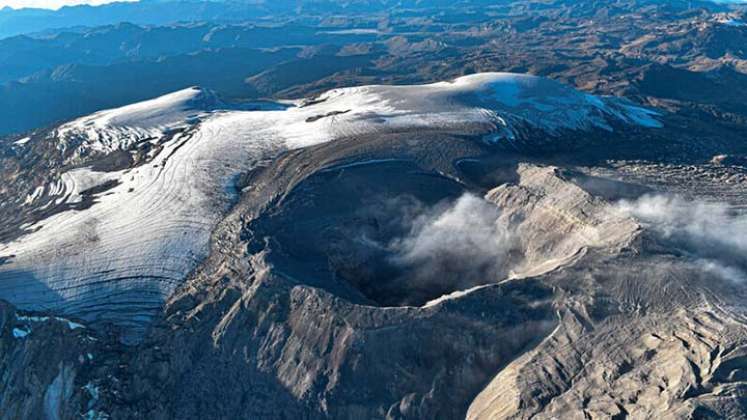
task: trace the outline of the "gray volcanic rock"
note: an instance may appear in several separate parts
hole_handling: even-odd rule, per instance
[[[620,214],[603,198],[597,197],[562,176],[562,169],[555,167],[540,167],[521,164],[518,168],[519,182],[515,185],[503,185],[489,192],[486,198],[504,210],[502,217],[519,221],[517,231],[524,250],[524,259],[514,271],[513,277],[526,277],[539,275],[572,263],[591,249],[614,254],[629,246],[637,237],[640,227],[633,219]]]
[[[10,305],[0,306],[0,345],[2,418],[28,417],[137,419],[266,418],[604,418],[629,416],[639,418],[746,417],[744,349],[746,345],[743,232],[745,198],[743,168],[699,162],[686,165],[614,160],[617,155],[684,132],[670,115],[658,115],[619,98],[598,98],[538,79],[503,74],[474,76],[434,85],[337,89],[319,97],[263,111],[203,111],[192,120],[194,110],[171,106],[164,112],[150,102],[74,122],[80,145],[108,156],[121,146],[126,153],[147,143],[154,146],[121,167],[96,166],[97,152],[87,162],[99,169],[56,167],[67,189],[63,197],[77,203],[85,186],[99,187],[89,207],[55,213],[72,225],[84,214],[98,217],[97,230],[67,232],[48,220],[31,232],[17,232],[3,250],[15,250],[0,263],[1,280],[20,281],[10,268],[22,266],[39,272],[32,289],[0,288],[8,298],[39,313],[19,312]],[[129,136],[143,133],[130,115],[182,116],[189,113],[187,125],[152,124],[156,139]],[[64,235],[80,247],[54,248],[50,231]],[[104,189],[95,176],[120,182]],[[674,196],[692,190],[702,193],[687,200]],[[549,143],[562,152],[551,157],[544,151]],[[49,309],[43,299],[55,294],[61,295]],[[30,209],[51,202],[47,195],[40,204],[30,197]],[[704,202],[725,197],[736,200],[730,204]],[[151,272],[168,271],[169,283]],[[50,342],[63,349],[50,356]],[[59,318],[80,313],[82,321]],[[144,302],[156,309],[139,312]]]
[[[472,403],[467,418],[553,418],[561,415],[576,418],[628,415],[637,418],[693,418],[714,417],[745,418],[742,349],[746,343],[742,314],[733,312],[732,305],[702,294],[709,283],[722,283],[718,279],[678,265],[677,261],[669,258],[655,257],[642,261],[632,258],[596,263],[604,273],[593,269],[558,273],[549,280],[558,285],[577,283],[579,278],[599,278],[605,280],[597,286],[587,281],[578,286],[592,289],[582,291],[592,298],[577,302],[557,329],[538,346],[500,372]],[[687,284],[677,291],[665,280],[670,275]]]
[[[3,409],[0,418],[6,419],[23,418],[45,418],[52,419],[75,418],[80,415],[84,400],[91,399],[91,395],[82,390],[81,373],[89,369],[95,356],[95,339],[84,325],[68,320],[51,316],[28,315],[18,313],[14,307],[6,302],[0,301],[0,388],[0,405]],[[89,392],[94,392],[94,388],[88,387]]]
[[[315,99],[258,104],[254,107],[231,107],[204,89],[190,88],[144,102],[98,112],[13,144],[23,157],[9,160],[8,178],[24,179],[7,190],[5,238],[0,244],[0,296],[26,310],[49,310],[100,325],[111,323],[123,328],[126,340],[138,340],[167,298],[210,253],[210,233],[239,198],[243,187],[257,188],[241,182],[241,177],[282,153],[323,143],[359,139],[358,150],[372,143],[387,148],[387,157],[361,161],[338,152],[339,163],[321,159],[329,164],[300,188],[282,192],[285,203],[273,216],[257,221],[256,232],[282,244],[270,261],[292,276],[313,274],[306,282],[320,281],[316,275],[332,265],[334,273],[346,276],[343,265],[356,272],[356,265],[368,264],[373,277],[395,276],[384,282],[347,278],[366,297],[383,305],[422,304],[445,293],[490,281],[483,277],[500,277],[500,264],[490,263],[486,252],[481,269],[492,273],[471,273],[457,285],[432,284],[422,273],[408,273],[379,258],[398,259],[381,251],[401,240],[400,246],[411,246],[403,233],[418,223],[402,213],[400,226],[389,226],[390,232],[375,233],[370,247],[350,247],[334,235],[363,240],[370,233],[345,231],[367,226],[349,217],[374,219],[380,228],[389,216],[374,209],[376,200],[382,200],[396,212],[409,211],[394,201],[403,199],[424,210],[470,189],[457,179],[432,173],[446,170],[445,161],[467,157],[464,136],[486,147],[527,147],[541,142],[562,148],[573,134],[610,135],[628,130],[651,130],[661,127],[657,112],[620,98],[592,96],[551,80],[529,75],[485,72],[427,85],[399,86],[362,86],[330,90]],[[358,186],[377,177],[383,185],[389,182],[390,172],[401,173],[402,184],[361,195]],[[437,146],[442,155],[437,157],[409,145],[402,136],[418,142],[428,136],[446,144]],[[424,158],[441,159],[437,168],[419,169]],[[329,178],[342,177],[338,191],[324,189]],[[354,259],[341,255],[334,247],[361,250]],[[373,136],[391,137],[390,144],[373,143]],[[486,236],[496,249],[504,245]],[[421,171],[420,176],[408,177],[410,171]],[[420,281],[406,281],[406,276],[417,276]],[[451,277],[465,277],[463,272],[455,271]],[[336,254],[327,261],[322,254]]]

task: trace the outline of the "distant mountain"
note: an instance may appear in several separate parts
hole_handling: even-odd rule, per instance
[[[156,61],[124,62],[101,66],[71,64],[40,72],[20,82],[10,82],[0,86],[0,109],[5,111],[0,118],[1,132],[5,133],[22,131],[48,124],[53,121],[65,120],[104,108],[121,105],[197,84],[211,87],[223,93],[247,97],[252,97],[255,91],[248,85],[244,83],[244,79],[276,63],[294,58],[296,51],[289,49],[272,52],[238,48],[227,50],[218,50],[173,56]],[[37,111],[44,108],[43,114]]]
[[[252,19],[266,14],[267,10],[259,6],[246,3],[203,1],[161,1],[146,0],[137,2],[112,3],[99,6],[84,5],[65,7],[58,10],[36,9],[23,9],[17,10],[6,8],[0,10],[0,38],[21,34],[25,34],[55,29],[83,26],[90,27],[126,22],[149,25],[159,25],[180,22],[209,21],[234,21]]]
[[[62,32],[46,38],[18,36],[0,40],[0,135],[27,130],[83,115],[104,108],[123,105],[194,85],[204,86],[232,98],[249,98],[271,94],[280,89],[302,82],[306,83],[352,66],[369,64],[371,56],[366,54],[332,58],[345,43],[375,39],[376,35],[345,35],[319,33],[319,28],[292,24],[281,26],[225,25],[203,23],[199,24],[148,27],[126,24],[118,24],[76,32]],[[256,88],[248,79],[285,62],[287,70],[268,81],[267,73]],[[306,63],[307,72],[297,73],[294,62]],[[304,48],[326,43],[323,48],[309,50],[301,54]],[[42,107],[45,113],[35,112]]]
[[[65,28],[102,26],[126,22],[141,25],[165,25],[177,23],[200,22],[228,23],[243,21],[258,21],[264,18],[273,19],[311,14],[330,14],[338,12],[363,14],[385,10],[397,7],[415,7],[419,9],[432,8],[438,6],[453,6],[453,2],[442,0],[432,0],[424,3],[411,0],[405,2],[391,3],[384,1],[361,1],[343,2],[331,0],[298,1],[290,0],[268,1],[263,0],[253,1],[146,0],[135,2],[123,2],[94,6],[85,5],[64,7],[58,10],[36,9],[24,9],[16,10],[9,8],[0,9],[0,38],[22,34],[27,34]],[[463,3],[468,5],[482,3],[489,4],[488,0],[471,0]]]
[[[43,38],[23,36],[16,36],[0,40],[0,83],[32,75],[36,72],[66,64],[105,65],[130,61],[163,59],[165,57],[205,50],[224,48],[281,48],[287,46],[329,44],[342,44],[353,41],[364,41],[374,39],[376,34],[352,34],[348,35],[331,33],[334,27],[328,28],[297,24],[272,25],[238,24],[227,25],[203,22],[191,24],[158,26],[144,26],[122,23],[77,31],[62,31]]]
[[[487,7],[504,7],[514,2],[507,0],[496,1],[484,0],[462,0],[457,2],[445,0],[406,0],[402,1],[370,0],[280,0],[276,1],[258,0],[212,0],[208,1],[192,0],[142,0],[135,2],[118,2],[95,6],[82,5],[64,7],[58,10],[36,9],[23,9],[15,10],[7,7],[0,10],[0,38],[21,34],[26,34],[66,28],[99,26],[127,22],[143,25],[160,25],[189,22],[232,22],[293,16],[331,14],[367,14],[395,10],[419,10],[482,6]],[[717,4],[744,3],[738,0],[725,0],[714,2],[707,0],[638,0],[634,3],[660,3],[667,4],[674,8],[693,7],[718,8]],[[556,3],[579,2],[576,0],[563,0]],[[578,9],[592,11],[593,7]]]
[[[149,0],[137,3],[116,3],[99,7],[70,7],[56,11],[34,10],[0,10],[0,20],[42,16],[74,27],[50,30],[42,21],[43,32],[0,39],[0,135],[18,133],[84,115],[103,108],[116,107],[198,84],[233,99],[252,100],[263,97],[298,97],[318,93],[334,87],[378,83],[420,83],[450,78],[477,71],[513,71],[555,77],[584,89],[623,95],[645,94],[644,90],[673,90],[673,85],[647,83],[650,78],[622,74],[619,69],[640,74],[648,72],[651,63],[677,67],[678,72],[697,73],[731,66],[741,78],[747,70],[746,27],[738,25],[745,17],[738,7],[695,1],[621,0],[613,3],[595,0],[501,1],[488,7],[479,0],[467,0],[447,5],[441,0],[419,2],[355,1],[344,3],[330,1],[292,2],[165,2]],[[629,21],[631,9],[646,10],[648,19]],[[89,27],[114,18],[144,23],[118,23]],[[597,57],[576,67],[578,54]],[[677,54],[682,45],[692,45],[690,55]],[[160,22],[198,20],[176,24]],[[0,31],[13,27],[0,23]],[[545,40],[539,49],[536,39]],[[598,78],[604,72],[612,78]],[[583,44],[570,40],[584,38]],[[34,24],[22,28],[33,30]]]

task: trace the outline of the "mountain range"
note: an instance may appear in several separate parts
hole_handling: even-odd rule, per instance
[[[520,0],[500,2],[200,3],[135,3],[24,14],[153,12],[169,4],[182,23],[166,13],[157,21],[52,29],[0,39],[0,281],[0,419],[217,419],[256,418],[353,419],[747,418],[747,156],[746,9],[734,4],[638,0]]]

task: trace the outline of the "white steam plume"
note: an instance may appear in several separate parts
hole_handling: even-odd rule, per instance
[[[635,217],[658,233],[665,239],[670,241],[692,254],[696,264],[705,271],[734,282],[744,282],[747,278],[747,214],[735,212],[732,207],[724,203],[689,200],[678,196],[664,195],[646,195],[634,201],[621,201],[617,204],[620,210]]]
[[[493,204],[468,192],[447,206],[439,206],[414,219],[408,235],[391,243],[390,248],[395,252],[394,263],[407,268],[415,279],[434,286],[433,281],[443,285],[448,282],[450,291],[499,280],[506,274],[506,263],[516,243],[514,235],[508,227],[500,218],[500,209]]]

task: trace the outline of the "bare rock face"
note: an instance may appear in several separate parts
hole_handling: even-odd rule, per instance
[[[703,275],[672,260],[658,261],[659,257],[632,257],[636,255],[651,255],[654,245],[639,223],[622,214],[604,199],[594,196],[576,184],[563,179],[558,168],[520,167],[521,180],[518,186],[502,186],[490,192],[489,197],[521,221],[521,228],[529,249],[555,256],[573,256],[553,259],[572,266],[560,271],[548,271],[541,277],[560,288],[571,284],[572,297],[563,300],[564,311],[558,327],[535,348],[514,361],[499,373],[471,404],[466,417],[478,419],[511,418],[602,418],[631,416],[635,418],[686,418],[724,415],[743,416],[744,402],[723,396],[721,389],[741,390],[745,385],[740,377],[739,362],[726,363],[728,375],[714,373],[723,369],[721,356],[729,353],[728,359],[740,359],[746,330],[732,313],[698,292],[704,284],[696,280]],[[674,294],[662,276],[673,276],[683,283],[683,291]]]
[[[634,319],[617,315],[600,322],[579,315],[566,317],[560,326],[534,350],[524,355],[499,373],[471,404],[467,418],[556,418],[560,416],[571,418],[630,416],[634,418],[703,418],[724,416],[738,418],[744,417],[744,402],[743,353],[745,334],[744,327],[718,308],[701,304],[699,309],[679,309],[670,314],[658,312],[638,314]]]
[[[81,380],[91,368],[96,352],[94,348],[96,339],[88,328],[79,323],[58,317],[21,314],[10,304],[0,301],[0,368],[2,372],[0,379],[0,405],[3,409],[0,418],[6,419],[25,418],[65,419],[79,416],[85,406],[84,401],[92,400],[95,389],[90,387],[85,390]]]
[[[490,191],[485,197],[503,210],[502,217],[517,223],[517,234],[524,250],[522,263],[514,270],[514,277],[526,277],[539,275],[570,263],[579,258],[589,249],[602,250],[611,254],[619,252],[635,239],[640,227],[633,219],[618,212],[604,198],[596,197],[568,179],[564,179],[561,168],[545,167],[523,164],[518,167],[519,182],[514,185],[503,185]]]

